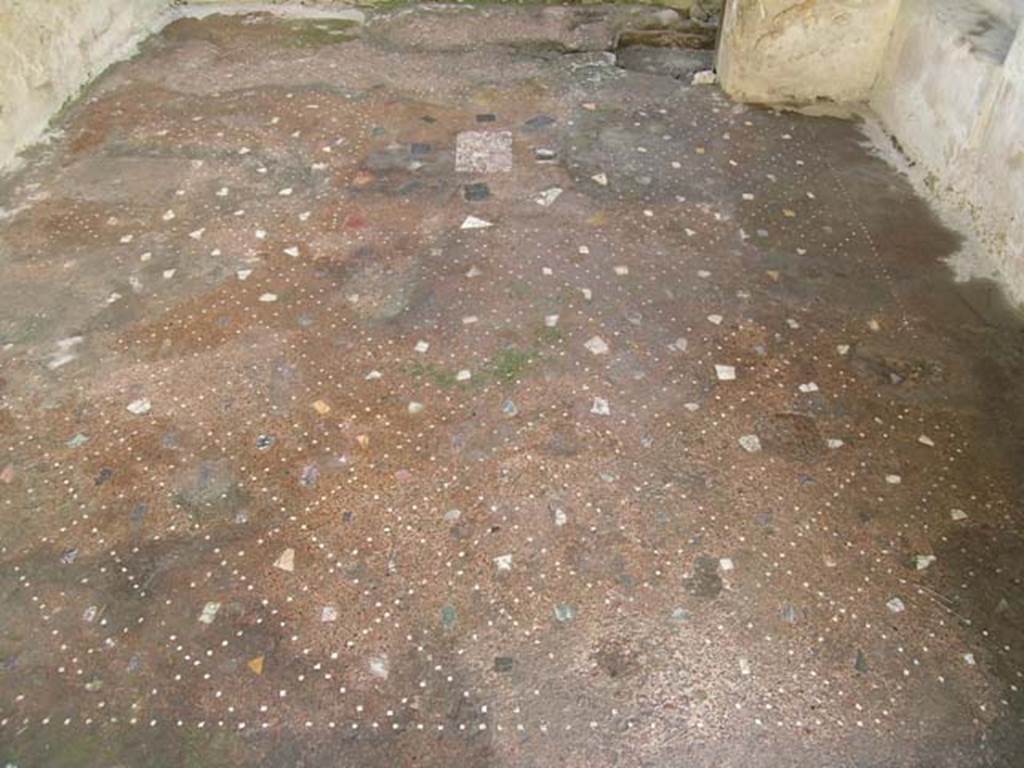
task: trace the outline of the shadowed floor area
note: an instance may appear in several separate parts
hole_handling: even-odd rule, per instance
[[[357,21],[242,15],[178,20],[101,78],[58,119],[59,132],[0,183],[0,755],[11,766],[886,766],[1017,766],[1021,757],[1024,541],[1024,334],[991,284],[954,284],[943,262],[960,244],[898,174],[870,152],[856,122],[744,107],[690,78],[710,61],[703,52],[642,45],[664,35],[664,13],[619,7],[404,9]]]

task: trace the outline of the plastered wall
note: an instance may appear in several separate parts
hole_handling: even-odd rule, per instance
[[[922,167],[935,194],[965,211],[1016,301],[1024,304],[1024,26],[1020,22],[1020,4],[989,5],[958,0],[904,0],[883,66],[871,98],[871,106],[910,158]]]

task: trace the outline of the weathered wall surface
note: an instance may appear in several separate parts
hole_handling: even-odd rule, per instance
[[[778,103],[801,103],[824,99],[836,101],[857,101],[866,99],[876,79],[899,6],[899,0],[730,0],[725,11],[717,67],[723,88],[734,98],[751,102]]]
[[[966,0],[905,0],[870,104],[910,158],[923,167],[934,193],[969,212],[977,234],[990,253],[1017,301],[1024,303],[1024,27],[1020,22],[1021,2],[991,4]]]
[[[0,168],[11,161],[17,151],[41,133],[54,113],[86,83],[110,64],[130,52],[132,45],[158,26],[160,15],[167,5],[167,0],[4,0],[0,5]]]

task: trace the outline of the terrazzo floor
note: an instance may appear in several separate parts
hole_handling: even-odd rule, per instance
[[[955,284],[944,262],[961,242],[868,146],[858,123],[732,104],[714,85],[690,85],[704,53],[615,47],[623,30],[673,25],[653,8],[402,8],[360,20],[293,19],[254,14],[178,20],[102,77],[58,118],[58,133],[0,181],[0,766],[767,766],[1020,766],[1023,760],[1024,333],[991,284]]]

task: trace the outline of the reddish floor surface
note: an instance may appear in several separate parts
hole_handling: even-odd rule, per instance
[[[621,28],[666,21],[622,8],[402,10],[357,24],[250,16],[178,21],[105,76],[60,118],[61,133],[0,184],[0,755],[11,766],[1013,766],[1021,763],[1024,407],[1022,332],[989,285],[953,285],[943,261],[959,244],[898,175],[868,151],[856,124],[732,105],[715,87],[689,85],[693,54],[661,51],[609,53]]]

